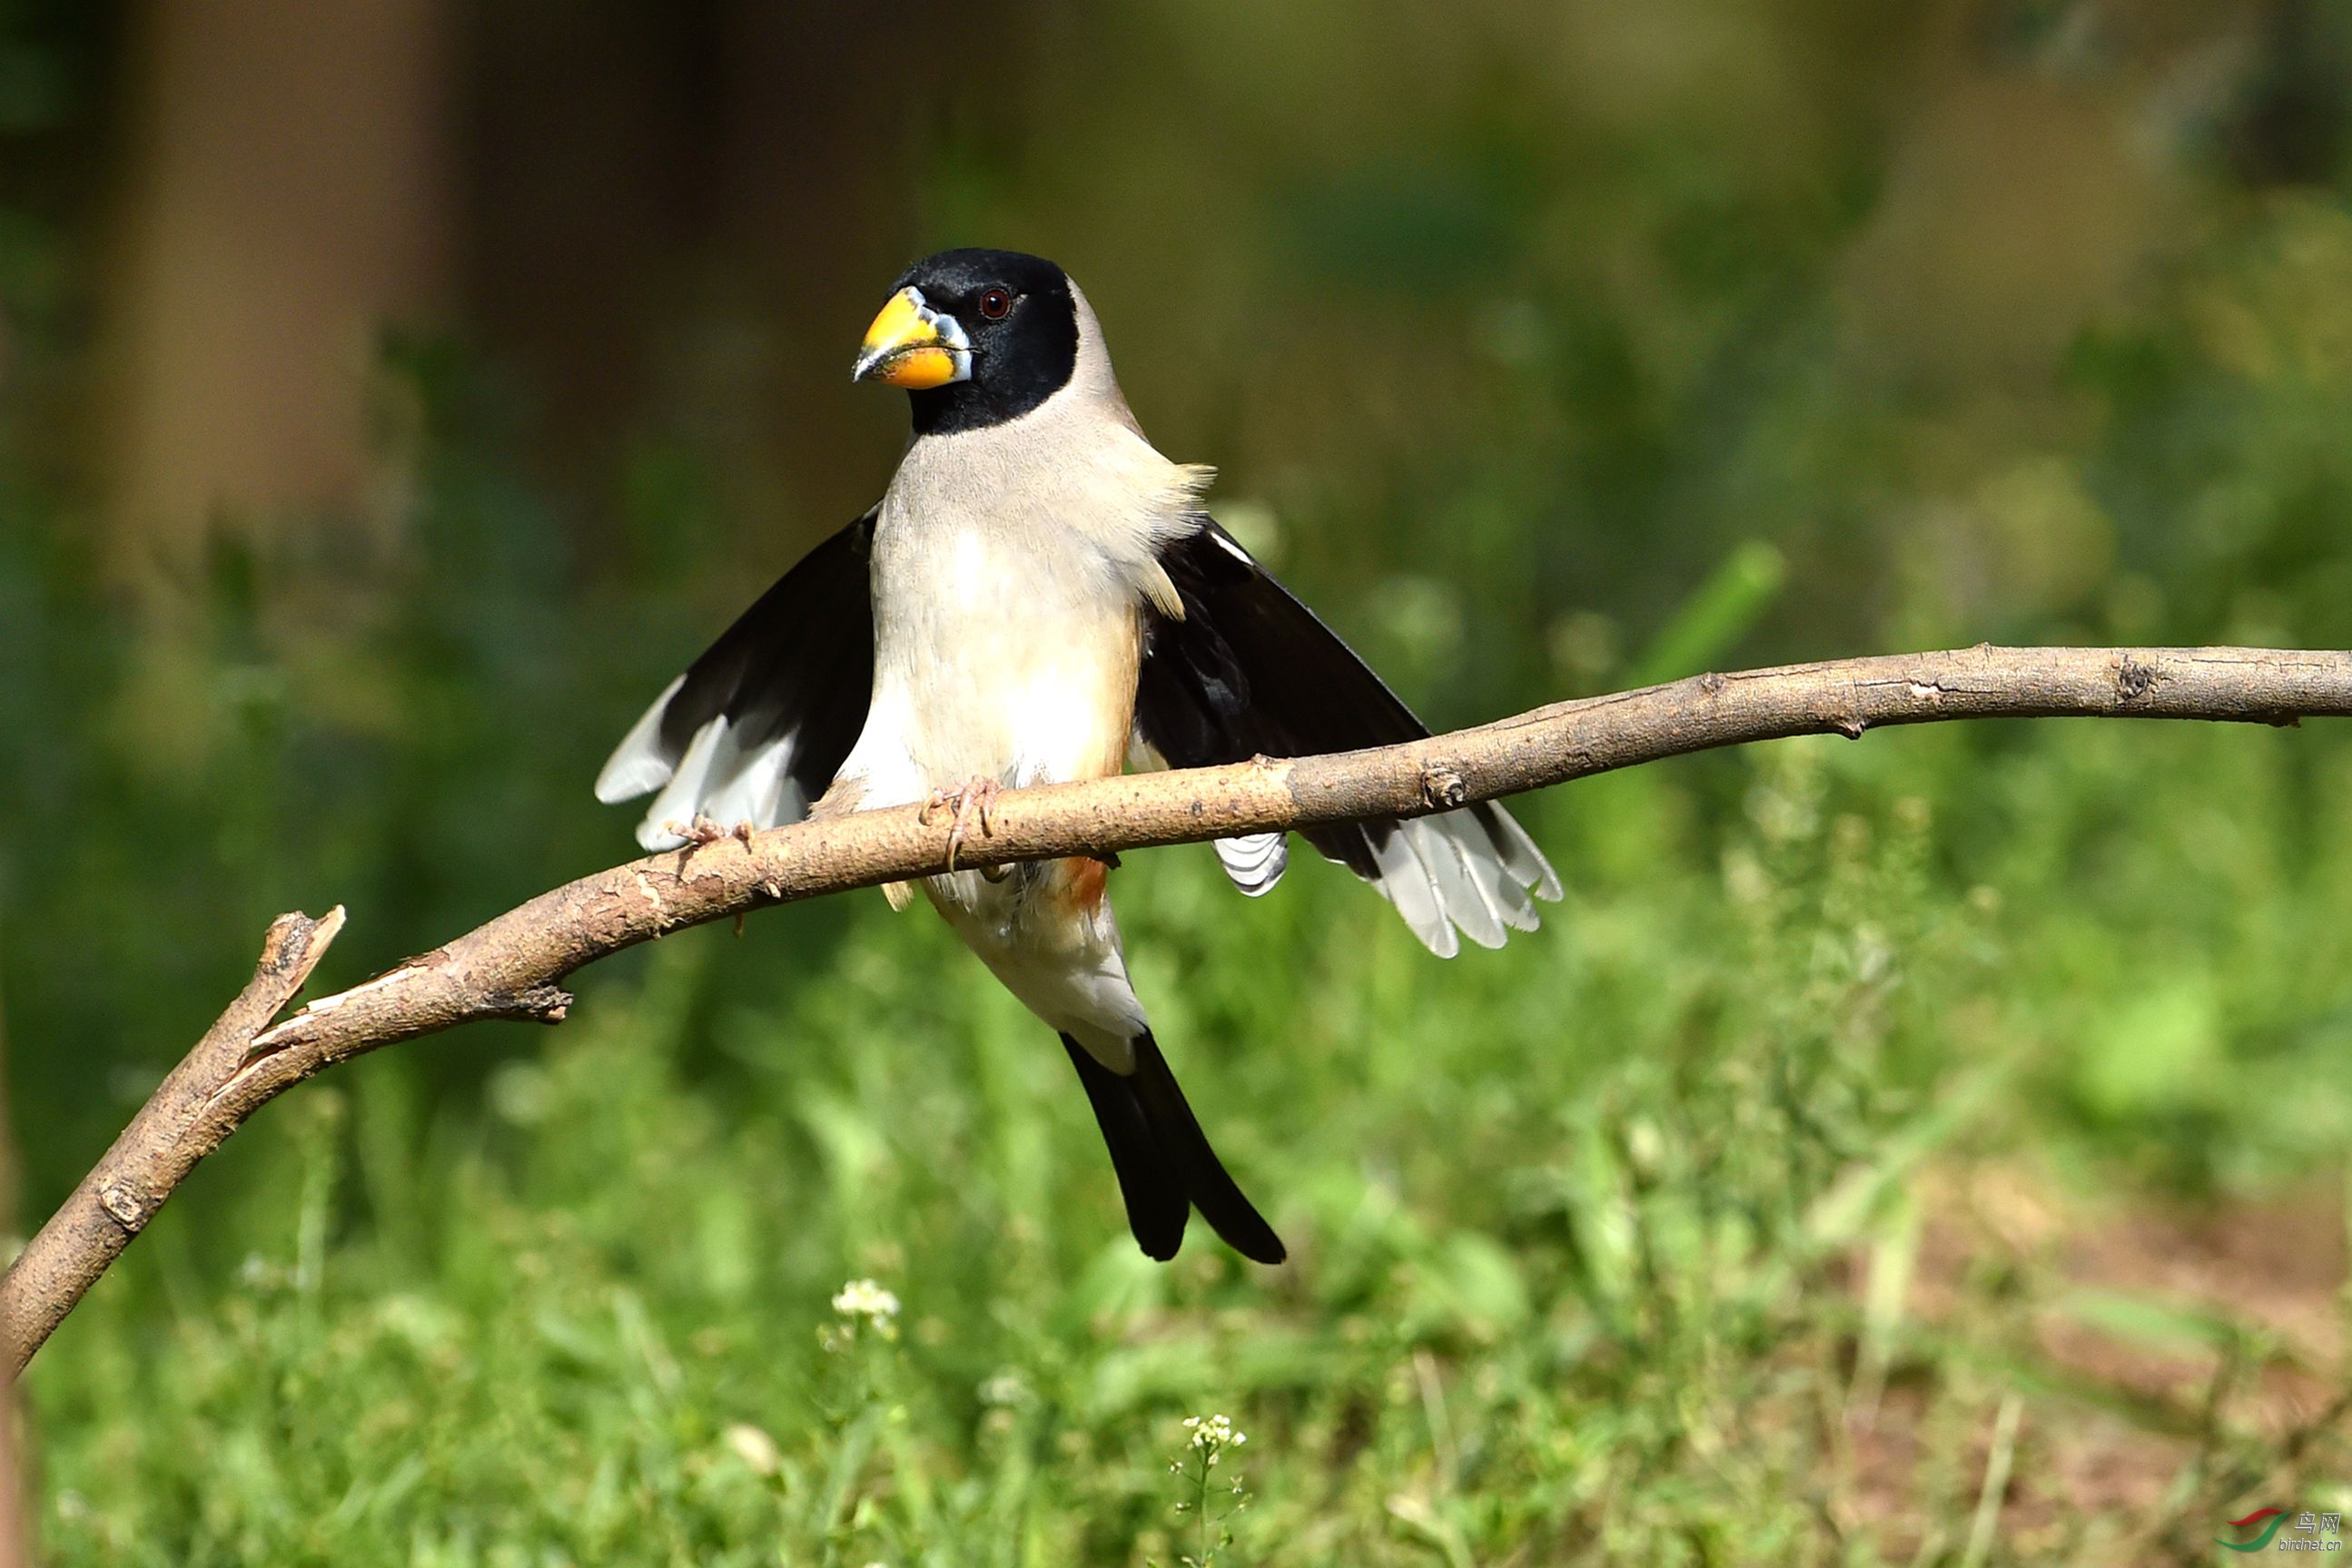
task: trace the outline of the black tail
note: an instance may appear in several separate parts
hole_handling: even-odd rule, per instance
[[[1213,1152],[1150,1033],[1147,1030],[1134,1040],[1135,1071],[1125,1077],[1100,1064],[1067,1034],[1060,1036],[1087,1092],[1115,1168],[1133,1233],[1142,1251],[1157,1260],[1169,1261],[1179,1250],[1191,1208],[1197,1207],[1221,1238],[1244,1256],[1263,1264],[1280,1264],[1287,1254],[1279,1238],[1234,1182]]]

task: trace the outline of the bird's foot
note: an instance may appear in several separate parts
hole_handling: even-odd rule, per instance
[[[956,859],[976,822],[983,836],[993,835],[992,808],[1003,787],[996,779],[976,776],[954,790],[934,789],[919,814],[919,821],[928,826],[939,810],[952,810],[946,864],[948,871],[954,871]],[[1002,868],[990,868],[995,873],[992,880],[1002,880]]]
[[[738,822],[731,829],[698,813],[688,823],[680,823],[675,821],[665,822],[663,831],[684,840],[693,847],[706,847],[731,837],[750,848],[756,825],[747,820]]]

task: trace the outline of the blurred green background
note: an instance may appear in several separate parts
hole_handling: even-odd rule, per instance
[[[845,384],[854,342],[901,266],[948,244],[1037,250],[1087,287],[1141,422],[1170,456],[1218,465],[1220,513],[1441,727],[1705,667],[1995,642],[2352,643],[2352,14],[2327,0],[1075,5],[13,3],[0,14],[0,977],[13,1226],[36,1225],[240,984],[273,914],[351,907],[320,984],[341,986],[629,851],[629,818],[587,795],[604,750],[667,678],[798,553],[876,498],[905,433],[899,400]],[[1233,897],[1203,850],[1132,855],[1116,887],[1144,996],[1207,1124],[1296,1252],[1281,1272],[1247,1270],[1202,1234],[1164,1270],[1135,1255],[1089,1117],[1050,1040],[925,916],[858,894],[682,936],[588,973],[561,1031],[486,1026],[374,1055],[276,1104],[205,1167],[55,1339],[24,1385],[30,1497],[46,1558],[104,1563],[1333,1563],[2202,1562],[2249,1508],[2343,1505],[2345,1181],[2352,1133],[2352,736],[2328,723],[2286,731],[2045,724],[1941,727],[1685,759],[1523,802],[1571,892],[1540,935],[1441,964],[1341,872],[1303,862],[1263,902]],[[896,1333],[844,1334],[828,1298],[860,1275],[897,1292]],[[1180,1418],[1216,1411],[1250,1434],[1201,1491]]]

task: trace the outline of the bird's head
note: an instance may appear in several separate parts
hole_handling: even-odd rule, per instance
[[[910,391],[918,432],[943,433],[1003,423],[1036,407],[1072,381],[1079,350],[1079,308],[1072,281],[1058,266],[1039,257],[1006,251],[961,249],[935,254],[908,269],[868,329],[853,367],[853,380],[879,382]]]

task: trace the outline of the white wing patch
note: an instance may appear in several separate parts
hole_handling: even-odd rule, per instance
[[[787,732],[784,736],[764,745],[741,758],[734,773],[705,799],[698,809],[703,816],[730,828],[745,821],[763,829],[805,816],[808,803],[789,776],[796,732]]]
[[[1448,919],[1427,871],[1404,831],[1387,834],[1384,842],[1373,840],[1373,854],[1381,873],[1372,884],[1396,909],[1417,937],[1439,957],[1452,957],[1460,950],[1454,924]]]
[[[1417,937],[1441,957],[1459,952],[1461,936],[1487,949],[1503,946],[1509,930],[1532,931],[1540,925],[1535,898],[1557,899],[1562,894],[1555,874],[1507,815],[1499,816],[1506,828],[1499,850],[1479,819],[1465,812],[1402,821],[1372,851],[1377,869],[1370,882],[1399,911]],[[1266,832],[1214,841],[1218,859],[1235,887],[1248,897],[1263,896],[1277,883],[1287,867],[1287,834]]]
[[[1507,813],[1495,812],[1496,836],[1477,815],[1463,811],[1401,822],[1372,852],[1378,868],[1372,884],[1389,899],[1421,941],[1439,956],[1451,957],[1460,951],[1460,936],[1489,949],[1502,946],[1509,930],[1532,931],[1540,925],[1535,900],[1558,900],[1563,894],[1556,874]]]
[[[728,720],[722,716],[709,721],[695,734],[667,785],[656,796],[635,835],[641,846],[652,852],[676,847],[687,841],[667,828],[668,823],[689,824],[711,788],[712,775],[725,752],[731,762]]]
[[[596,796],[606,802],[624,800],[659,789],[635,834],[640,846],[653,852],[675,848],[688,841],[672,830],[703,817],[730,829],[743,821],[763,829],[805,816],[808,803],[790,774],[797,732],[791,732],[746,752],[738,743],[726,716],[715,717],[698,730],[674,768],[661,758],[656,745],[663,709],[680,684],[675,681],[616,749],[597,780]]]
[[[601,802],[610,804],[629,800],[668,783],[674,769],[660,753],[659,731],[666,706],[684,685],[686,677],[683,674],[673,680],[617,745],[595,780],[594,796]]]
[[[1471,873],[1461,841],[1439,824],[1425,819],[1403,824],[1399,831],[1410,841],[1427,871],[1442,909],[1465,936],[1477,945],[1490,949],[1502,946],[1506,934],[1498,912],[1484,894]]]
[[[1287,835],[1283,832],[1265,832],[1214,841],[1214,848],[1224,871],[1239,891],[1250,897],[1259,897],[1273,888],[1286,871],[1287,859]]]

